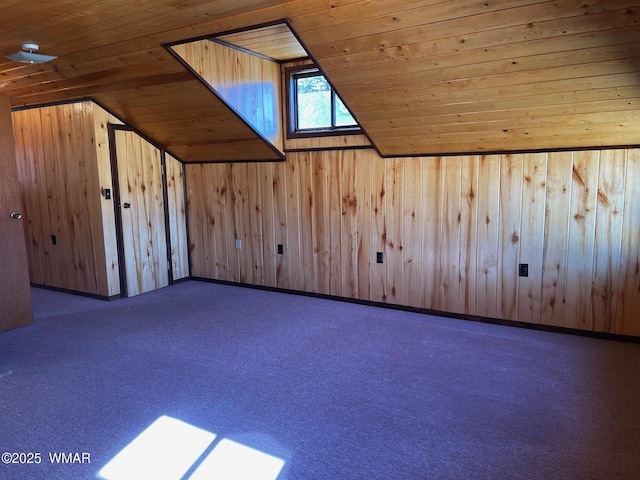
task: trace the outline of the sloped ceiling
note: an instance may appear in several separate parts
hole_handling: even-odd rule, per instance
[[[297,35],[361,123],[380,153],[387,156],[623,145],[640,144],[640,46],[639,3],[622,0],[479,0],[366,0],[311,0],[289,1],[261,0],[144,0],[78,1],[45,0],[29,2],[11,1],[0,4],[0,54],[14,53],[25,40],[40,43],[42,53],[60,56],[56,61],[41,65],[21,65],[0,58],[0,95],[9,96],[14,107],[92,97],[183,160],[273,159],[279,155],[254,132],[232,115],[225,116],[226,108],[165,49],[163,44],[236,30],[288,18]]]

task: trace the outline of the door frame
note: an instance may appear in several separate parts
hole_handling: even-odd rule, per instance
[[[131,131],[160,151],[160,159],[162,183],[164,214],[166,250],[168,269],[168,285],[174,285],[173,270],[171,236],[168,206],[168,193],[166,169],[166,155],[165,150],[141,134],[135,129],[127,125],[107,123],[112,180],[112,189],[118,256],[120,288],[120,297],[129,297],[126,278],[126,268],[122,222],[122,214],[117,151],[115,137],[117,131]]]

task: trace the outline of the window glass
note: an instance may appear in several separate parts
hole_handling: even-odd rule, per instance
[[[331,121],[331,87],[324,77],[320,75],[301,77],[296,79],[297,84],[296,89],[297,95],[296,99],[297,105],[297,113],[298,119],[297,123],[298,129],[330,128],[332,124]]]
[[[289,110],[290,114],[289,133],[293,135],[307,136],[333,134],[356,133],[360,130],[359,125],[323,75],[316,69],[301,71],[293,71],[290,75],[291,94],[289,98],[291,103]]]
[[[344,104],[336,94],[335,96],[335,126],[340,127],[353,126],[357,126],[357,123]]]

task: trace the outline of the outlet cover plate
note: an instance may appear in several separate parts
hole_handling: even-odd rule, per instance
[[[519,276],[522,277],[528,277],[529,264],[519,264]]]

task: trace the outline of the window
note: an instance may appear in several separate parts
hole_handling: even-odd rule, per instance
[[[297,70],[289,72],[289,137],[304,136],[311,136],[333,134],[358,133],[360,128],[356,121],[324,76],[316,68],[311,69]]]

